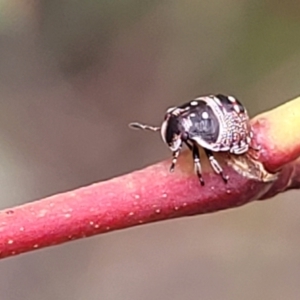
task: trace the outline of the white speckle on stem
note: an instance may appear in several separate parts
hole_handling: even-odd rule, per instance
[[[45,209],[44,209],[40,211],[39,212],[37,215],[37,217],[43,217],[47,214],[47,210]]]

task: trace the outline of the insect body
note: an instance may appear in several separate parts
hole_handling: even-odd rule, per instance
[[[249,118],[246,110],[242,104],[232,96],[216,95],[200,97],[178,107],[169,108],[166,113],[164,120],[161,126],[157,127],[136,123],[129,124],[133,128],[155,131],[160,131],[163,140],[169,147],[173,154],[173,159],[170,169],[171,173],[174,169],[183,144],[185,144],[191,150],[193,157],[195,170],[201,185],[205,185],[202,176],[199,151],[198,146],[201,146],[204,150],[214,171],[222,177],[226,183],[228,180],[228,176],[224,175],[222,167],[214,157],[213,152],[221,152],[226,151],[238,155],[245,153],[251,148],[251,141],[253,136],[249,122]]]

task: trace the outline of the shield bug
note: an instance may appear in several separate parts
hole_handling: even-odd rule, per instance
[[[229,180],[228,176],[224,174],[221,166],[214,156],[213,152],[228,152],[237,155],[245,154],[251,148],[258,151],[260,147],[253,147],[251,143],[253,136],[249,122],[249,116],[244,106],[235,97],[218,94],[219,95],[202,96],[180,106],[170,108],[166,111],[164,120],[161,126],[157,127],[134,122],[129,124],[131,128],[155,131],[160,131],[162,139],[168,146],[173,153],[173,157],[170,171],[173,172],[179,155],[184,143],[191,151],[193,158],[195,171],[202,186],[204,182],[202,175],[199,150],[198,146],[202,147],[208,158],[211,166],[214,171],[222,177],[225,183]]]

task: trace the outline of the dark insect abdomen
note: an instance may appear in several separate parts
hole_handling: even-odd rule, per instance
[[[245,109],[243,105],[235,98],[233,98],[234,100],[234,102],[230,101],[228,96],[225,96],[221,94],[216,95],[216,96],[221,102],[223,106],[226,110],[228,112],[235,111],[236,113],[238,109],[239,113],[245,113]]]

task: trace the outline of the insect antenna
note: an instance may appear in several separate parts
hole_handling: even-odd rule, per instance
[[[134,123],[130,123],[129,126],[132,129],[137,129],[146,130],[153,131],[155,132],[160,130],[161,129],[160,127],[152,126],[144,124],[143,124],[136,122],[132,122]]]

